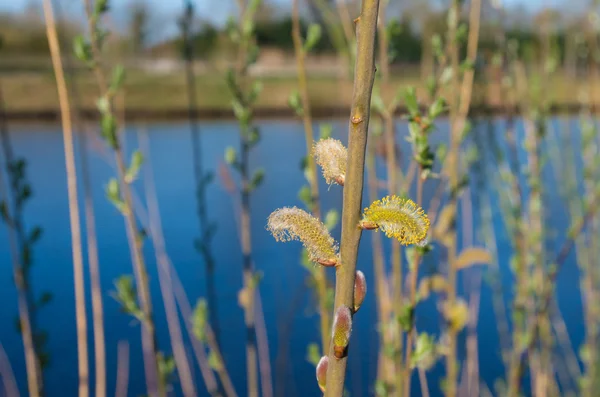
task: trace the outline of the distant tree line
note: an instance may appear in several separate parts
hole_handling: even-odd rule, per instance
[[[417,63],[421,61],[424,53],[430,55],[432,38],[438,34],[443,40],[446,29],[446,19],[443,12],[432,12],[417,20],[409,14],[405,14],[400,20],[390,23],[390,48],[394,61],[400,63]],[[180,36],[158,43],[149,43],[148,36],[152,29],[149,11],[139,2],[140,6],[132,7],[129,11],[128,25],[122,34],[112,36],[119,53],[126,56],[137,57],[146,54],[177,57],[183,54],[183,43]],[[22,55],[27,56],[48,55],[48,50],[43,23],[36,23],[35,18],[25,16],[27,23],[13,16],[0,14],[0,55]],[[293,45],[291,34],[292,19],[287,15],[271,16],[256,21],[256,40],[261,47],[275,48],[292,53]],[[207,23],[196,23],[197,28],[192,37],[192,47],[196,58],[211,58],[227,52],[231,47],[224,27],[216,27]],[[516,26],[502,27],[506,34],[506,38],[516,43],[518,54],[526,61],[534,61],[539,58],[540,40],[536,25],[533,23],[527,26]],[[551,34],[555,58],[560,62],[564,61],[574,41],[574,34],[577,30],[581,33],[582,26],[575,24],[571,28],[555,27]],[[493,53],[497,46],[496,38],[499,27],[490,22],[482,26],[480,45],[480,54],[485,57]],[[332,53],[336,51],[333,40],[327,34],[327,29],[323,29],[323,36],[315,48],[316,53]],[[76,24],[62,21],[61,30],[66,43],[81,29]],[[302,20],[301,29],[306,32],[309,24],[308,20]]]

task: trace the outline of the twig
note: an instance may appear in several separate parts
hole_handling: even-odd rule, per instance
[[[262,306],[262,302],[259,294],[256,292],[255,302],[256,302],[255,308],[256,312],[256,331],[257,337],[258,357],[261,380],[262,397],[273,397],[273,391],[270,358],[268,337],[265,323],[264,312]]]
[[[309,183],[311,192],[311,211],[316,218],[321,219],[320,200],[317,167],[313,156],[310,155],[313,147],[314,137],[308,88],[305,62],[306,54],[301,35],[299,9],[299,0],[293,0],[292,7],[292,36],[294,45],[297,67],[298,85],[302,103],[302,116],[305,134],[305,139],[307,150],[307,166],[310,173]],[[329,345],[330,328],[331,328],[327,305],[327,279],[324,267],[319,266],[314,269],[314,277],[317,287],[321,332],[322,351],[325,352]]]
[[[127,397],[128,393],[129,363],[129,346],[128,342],[124,341],[120,341],[118,344],[117,361],[117,375],[116,388],[115,397]]]
[[[23,264],[21,252],[23,238],[22,221],[13,195],[14,208],[6,220],[13,270],[14,283],[17,289],[17,299],[19,315],[19,323],[23,341],[29,394],[33,397],[39,397],[43,390],[43,379],[38,354],[33,337],[33,328],[30,298],[27,291],[26,274]],[[12,152],[9,145],[7,124],[4,111],[4,103],[1,89],[0,91],[0,113],[2,117],[0,128],[3,149],[4,161],[8,167],[12,162]],[[5,185],[2,171],[0,171],[0,202],[5,203],[8,212],[9,198],[8,189]]]
[[[341,265],[336,268],[336,285],[334,311],[343,306],[348,307],[353,307],[353,300],[356,262],[361,235],[361,229],[357,228],[360,218],[362,201],[365,155],[369,122],[371,97],[375,74],[374,60],[375,56],[375,39],[379,6],[379,0],[363,0],[361,15],[356,21],[357,29],[357,54],[361,54],[356,59],[354,89],[349,127],[348,160],[347,172],[343,195],[341,258]],[[330,397],[343,395],[347,356],[337,359],[334,353],[334,346],[330,342],[329,363],[327,374],[327,386],[325,395]]]
[[[157,342],[147,270],[142,250],[142,240],[139,236],[139,232],[133,210],[131,188],[125,177],[127,172],[122,144],[119,135],[115,132],[114,140],[111,144],[117,165],[117,177],[124,206],[123,214],[130,253],[135,275],[138,299],[143,316],[142,327],[142,344],[144,355],[144,365],[148,392],[151,396],[158,395],[165,396],[165,386],[161,378],[158,363],[159,354]],[[98,18],[101,16],[94,12],[91,0],[83,0],[87,18],[90,35],[91,59],[94,65],[93,69],[100,91],[108,101],[108,112],[111,117],[115,117],[113,98],[114,94],[110,94],[109,87],[101,64],[102,56],[99,40]]]
[[[460,15],[460,0],[453,0],[450,11],[448,37],[452,71],[452,90],[454,94],[451,103],[450,115],[451,125],[450,148],[447,160],[447,165],[450,188],[452,192],[449,205],[455,215],[457,211],[457,195],[459,166],[458,159],[462,133],[466,124],[466,120],[471,102],[472,89],[474,74],[474,64],[476,59],[479,34],[479,28],[481,9],[481,0],[472,0],[469,21],[469,31],[467,47],[467,60],[472,63],[473,67],[469,68],[464,74],[461,87],[459,87],[459,51],[456,37],[458,22]],[[446,361],[447,379],[447,387],[445,394],[450,397],[456,396],[457,392],[458,365],[457,360],[457,330],[450,328],[448,332],[449,339],[448,353]],[[456,300],[456,268],[455,263],[457,256],[456,233],[454,229],[448,251],[448,276],[449,292],[446,300],[450,306],[454,305]]]
[[[18,397],[20,396],[18,388],[12,367],[4,349],[0,342],[0,375],[1,383],[3,384],[6,391],[6,397]]]
[[[144,133],[138,134],[140,145],[148,160],[144,182],[146,194],[146,200],[148,207],[148,217],[150,234],[156,252],[157,260],[159,267],[159,280],[167,321],[170,338],[177,370],[182,387],[185,396],[196,396],[196,389],[193,383],[191,368],[186,355],[177,309],[173,293],[169,263],[166,259],[166,255],[161,221],[159,212],[151,160],[150,150],[147,137]]]
[[[76,110],[73,115],[75,131],[80,131],[80,136],[78,140],[79,157],[81,165],[81,177],[83,189],[85,226],[86,230],[87,257],[90,275],[90,282],[92,301],[92,307],[95,371],[95,396],[106,396],[106,352],[104,326],[103,305],[96,230],[95,212],[93,205],[93,192],[89,167],[87,142],[89,131],[82,123],[80,116]],[[68,52],[65,56],[64,67],[67,77],[71,80],[71,84],[67,86],[69,97],[73,98],[74,107],[78,108],[77,103],[81,103],[81,97],[76,89],[75,72]],[[61,15],[60,0],[51,2],[60,21]],[[58,30],[58,41],[62,46],[65,42],[65,36],[61,37]]]
[[[69,100],[60,53],[60,49],[52,7],[50,0],[44,0],[43,5],[46,24],[46,29],[57,85],[62,124],[66,167],[69,209],[75,289],[77,334],[79,390],[79,397],[87,397],[89,393],[89,372],[87,334],[87,323],[85,301],[85,290],[79,208],[77,192],[77,180],[75,164],[73,137]]]

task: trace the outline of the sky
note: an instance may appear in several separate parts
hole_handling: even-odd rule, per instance
[[[228,0],[194,0],[199,12],[205,15],[210,15],[218,20],[229,14],[231,7],[229,6],[235,2]],[[146,0],[157,10],[161,10],[161,12],[175,13],[181,10],[183,0]],[[6,11],[17,12],[22,10],[29,4],[41,3],[41,0],[0,0],[0,11]],[[533,9],[537,8],[542,4],[552,5],[553,6],[564,5],[564,1],[558,0],[502,0],[503,3],[509,6],[521,4]],[[64,8],[71,8],[80,4],[82,0],[60,0]],[[111,2],[116,7],[124,7],[133,0],[112,0]],[[270,0],[271,3],[285,5],[289,4],[291,0]]]

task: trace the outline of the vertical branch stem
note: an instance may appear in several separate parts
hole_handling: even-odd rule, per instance
[[[350,121],[349,125],[348,162],[347,172],[343,195],[341,258],[341,265],[336,268],[336,286],[334,310],[342,306],[353,307],[354,283],[356,263],[361,235],[361,230],[357,227],[361,213],[364,176],[365,153],[367,141],[371,97],[375,73],[375,40],[379,7],[379,0],[363,0],[361,14],[356,20],[357,32],[357,53],[355,71],[355,77]],[[347,362],[347,356],[340,359],[335,358],[333,344],[330,343],[329,364],[327,375],[327,386],[325,395],[329,397],[342,396],[344,388],[344,384]]]
[[[89,393],[89,373],[87,335],[87,323],[85,303],[85,292],[79,208],[77,193],[77,181],[75,165],[74,149],[69,100],[67,90],[61,58],[60,50],[52,6],[49,0],[44,0],[43,5],[46,24],[46,31],[57,84],[63,134],[67,180],[70,225],[71,229],[72,251],[74,274],[76,309],[78,359],[79,397],[87,397]]]
[[[472,66],[465,73],[460,87],[459,71],[459,51],[456,34],[460,12],[460,0],[454,0],[450,12],[448,37],[452,70],[452,90],[454,94],[450,102],[451,107],[450,114],[451,125],[450,150],[448,157],[448,171],[451,194],[449,205],[453,207],[453,214],[457,213],[459,170],[458,156],[461,142],[461,135],[465,126],[471,101],[471,97],[474,74],[474,65],[477,53],[481,8],[481,0],[472,0],[469,18],[469,33],[467,45],[467,57]],[[449,349],[447,357],[447,383],[446,396],[456,396],[457,392],[458,367],[457,348],[457,330],[449,328]],[[447,300],[450,306],[454,305],[456,300],[456,286],[457,278],[456,274],[457,242],[456,230],[453,230],[450,245],[448,251],[448,276],[449,290]]]
[[[321,214],[319,196],[318,174],[314,157],[310,155],[313,147],[314,135],[311,113],[305,61],[306,53],[303,46],[303,41],[301,35],[299,9],[299,0],[293,0],[292,11],[292,36],[294,45],[297,67],[298,82],[300,94],[302,102],[303,118],[309,175],[309,182],[311,193],[312,214],[321,220]],[[327,305],[327,279],[324,267],[318,266],[314,270],[314,276],[317,287],[317,293],[319,302],[320,322],[322,347],[324,353],[329,345],[330,326],[330,322]]]

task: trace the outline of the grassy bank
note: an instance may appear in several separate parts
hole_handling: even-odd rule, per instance
[[[141,72],[130,72],[127,77],[124,89],[124,102],[127,108],[149,111],[165,111],[186,109],[187,105],[185,79],[184,73],[156,74]],[[0,75],[8,112],[31,112],[57,109],[57,92],[53,75],[49,73],[22,73],[17,72]],[[352,89],[351,83],[347,79],[327,77],[310,77],[308,87],[311,103],[316,110],[349,106]],[[230,100],[223,75],[212,73],[200,75],[197,80],[197,88],[200,109],[230,109]],[[270,109],[287,109],[289,95],[298,86],[295,77],[259,78],[263,84],[263,92],[257,104],[257,108]],[[553,103],[559,104],[578,104],[581,88],[589,86],[588,81],[572,79],[560,73],[545,85]],[[499,86],[491,77],[486,76],[477,83],[474,92],[475,105],[500,106]],[[77,106],[81,108],[93,108],[98,93],[92,78],[88,73],[80,73],[75,78],[77,90]],[[425,98],[425,84],[414,69],[405,74],[398,73],[393,76],[388,87],[383,87],[383,95],[388,98],[408,85],[416,85],[421,91],[421,98]]]

